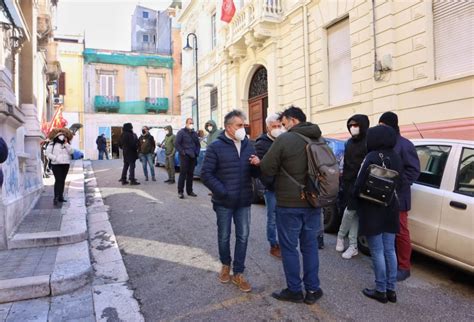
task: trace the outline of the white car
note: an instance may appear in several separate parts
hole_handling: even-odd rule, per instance
[[[465,270],[474,273],[474,141],[431,139],[420,139],[412,141],[416,148],[421,167],[421,173],[417,181],[412,187],[412,205],[408,218],[408,222],[413,248],[418,251]]]

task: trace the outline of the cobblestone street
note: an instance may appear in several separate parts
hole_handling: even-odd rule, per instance
[[[374,321],[417,320],[464,321],[473,320],[474,286],[473,277],[419,254],[414,254],[412,277],[398,286],[399,303],[383,305],[365,298],[360,291],[373,285],[373,275],[369,257],[360,255],[349,261],[342,259],[335,249],[335,235],[325,235],[326,248],[320,252],[320,278],[324,296],[316,305],[292,304],[278,302],[270,296],[272,291],[286,287],[281,263],[268,254],[269,248],[265,234],[266,215],[264,205],[253,205],[251,229],[246,265],[246,275],[254,288],[250,294],[241,293],[233,284],[223,285],[215,279],[220,266],[217,254],[216,220],[207,190],[198,179],[194,182],[197,198],[178,199],[175,185],[164,184],[165,169],[156,168],[158,182],[144,182],[141,166],[137,161],[137,178],[142,184],[136,187],[122,186],[118,181],[122,165],[120,160],[92,162],[96,178],[106,205],[110,207],[110,218],[130,278],[129,283],[139,302],[146,321],[171,320],[207,321],[280,320],[343,320]]]

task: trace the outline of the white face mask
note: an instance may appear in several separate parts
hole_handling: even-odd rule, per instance
[[[356,136],[360,134],[360,128],[358,127],[352,127],[354,126],[350,127],[350,132],[352,136]]]
[[[208,132],[210,132],[214,129],[213,128],[212,126],[208,126],[207,129]]]
[[[169,133],[169,131],[167,130],[165,130],[165,135],[168,135]]]
[[[186,127],[187,129],[192,130],[193,130],[194,127],[193,124],[187,124]]]
[[[286,131],[282,131],[284,130],[280,128],[281,129],[272,129],[270,133],[272,137],[276,138],[280,135]]]
[[[65,136],[63,135],[59,135],[58,138],[59,140],[64,141],[65,140]]]
[[[246,135],[245,129],[244,128],[240,128],[237,130],[236,131],[234,135],[236,139],[236,140],[241,141],[245,139]]]

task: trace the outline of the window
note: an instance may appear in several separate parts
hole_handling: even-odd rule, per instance
[[[216,33],[216,13],[213,13],[211,17],[211,38],[212,36],[211,43],[211,47],[213,50],[216,46],[216,40],[217,42]]]
[[[114,85],[115,81],[114,79],[114,75],[100,75],[100,95],[103,96],[115,96],[115,92]]]
[[[143,42],[149,42],[149,36],[147,35],[143,35],[142,40],[143,38]]]
[[[149,12],[145,11],[143,13],[142,11],[142,16],[144,19],[148,19],[149,17]]]
[[[445,1],[435,0],[433,3],[433,16],[435,75],[437,79],[444,78],[474,71],[474,42],[472,39],[472,30],[474,30],[474,23],[472,18],[474,15],[474,1]]]
[[[192,104],[192,117],[194,124],[197,124],[197,108],[196,99],[193,99]]]
[[[211,120],[217,121],[217,116],[218,98],[218,93],[217,88],[215,88],[211,90],[210,95],[210,104],[211,116]]]
[[[444,171],[446,164],[451,148],[450,146],[431,145],[429,146],[416,146],[417,153],[420,161],[420,168],[421,172],[419,177],[417,183],[429,186],[436,188],[440,187]]]
[[[457,177],[456,181],[455,192],[468,195],[474,197],[474,149],[470,148],[464,148],[462,152],[459,164]]]
[[[163,77],[150,77],[149,80],[149,97],[153,98],[164,97],[164,92],[163,88],[164,82]]]
[[[327,30],[328,69],[329,77],[329,105],[336,105],[350,101],[352,98],[352,70],[351,63],[350,38],[349,19],[347,18],[331,26]]]

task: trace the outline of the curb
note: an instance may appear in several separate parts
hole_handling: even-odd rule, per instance
[[[89,283],[92,273],[92,267],[91,267],[87,241],[59,247],[53,272],[49,275],[33,276],[21,278],[4,280],[0,280],[0,303],[12,302],[22,300],[63,294],[71,292]]]
[[[69,179],[69,183],[67,193],[69,200],[61,210],[63,216],[60,231],[56,231],[33,233],[27,233],[15,234],[8,241],[8,249],[14,249],[47,246],[55,246],[71,244],[81,242],[87,240],[87,231],[86,220],[87,210],[85,204],[84,181],[83,164],[83,160],[76,160],[68,175]]]
[[[93,298],[96,321],[107,321],[111,320],[124,321],[135,321],[139,322],[144,321],[138,302],[133,296],[133,292],[126,283],[129,278],[118,245],[115,235],[108,216],[108,206],[104,205],[102,197],[96,181],[91,162],[84,162],[84,171],[86,174],[87,180],[85,184],[88,208],[88,224],[91,255],[93,260],[93,265],[95,276],[93,286]]]

